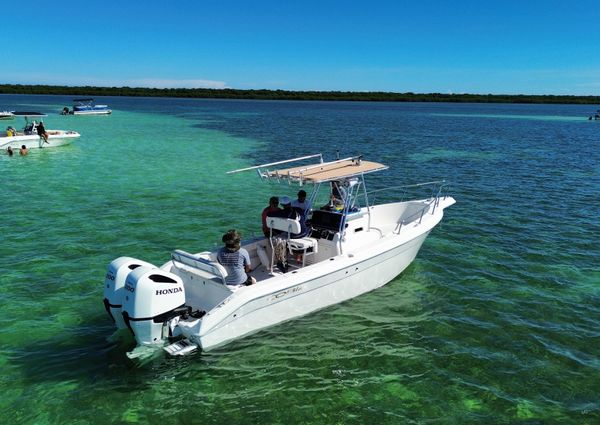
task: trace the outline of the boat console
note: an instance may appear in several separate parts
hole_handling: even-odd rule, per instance
[[[312,228],[311,237],[317,239],[333,240],[335,235],[339,230],[343,215],[337,212],[321,210],[314,210],[312,214],[311,223]]]

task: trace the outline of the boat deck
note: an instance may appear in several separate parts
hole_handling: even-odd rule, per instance
[[[250,275],[256,279],[258,283],[271,278],[274,276],[281,275],[284,273],[280,272],[275,265],[273,269],[273,273],[272,274],[268,268],[261,264],[253,269]],[[287,273],[292,273],[303,267],[302,264],[297,262],[293,259],[289,258],[288,261],[288,269]]]

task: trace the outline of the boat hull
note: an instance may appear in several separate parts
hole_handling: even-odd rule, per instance
[[[237,297],[217,307],[202,319],[180,322],[179,326],[183,335],[202,347],[205,351],[222,345],[228,342],[282,322],[299,317],[324,308],[353,298],[383,286],[403,272],[413,261],[433,226],[408,239],[395,235],[389,236],[386,242],[375,246],[370,250],[361,253],[340,255],[322,263],[298,271],[295,275],[282,275],[281,283],[273,282],[265,293],[247,297]],[[246,289],[259,289],[251,287]]]
[[[112,110],[108,109],[99,109],[93,110],[95,109],[90,109],[88,110],[75,110],[73,111],[73,115],[107,115],[112,113]]]
[[[112,113],[112,111],[87,111],[83,112],[74,112],[73,115],[108,115]]]
[[[35,134],[33,135],[28,135],[6,136],[6,132],[4,132],[4,136],[0,136],[0,149],[6,150],[9,146],[13,149],[20,149],[23,144],[29,149],[56,147],[66,145],[72,143],[72,141],[80,137],[79,133],[71,131],[51,130],[48,133],[48,140],[46,144],[42,138]]]

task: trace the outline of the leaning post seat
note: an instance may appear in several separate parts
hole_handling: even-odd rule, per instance
[[[272,230],[278,230],[287,233],[287,245],[290,252],[295,251],[301,251],[303,256],[302,265],[303,267],[305,264],[305,259],[307,255],[312,255],[317,253],[318,241],[314,238],[307,237],[299,238],[291,238],[291,234],[299,234],[301,231],[301,227],[299,219],[294,219],[278,217],[267,217],[267,225],[271,230],[271,236],[270,241],[272,250],[271,261],[271,273],[273,269],[274,257],[274,250],[272,238]]]

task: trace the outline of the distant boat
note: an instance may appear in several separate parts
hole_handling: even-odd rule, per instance
[[[69,111],[68,107],[63,108],[62,115],[107,115],[112,113],[112,109],[109,109],[107,105],[100,105],[94,104],[94,98],[85,98],[83,99],[73,99],[73,110]]]
[[[14,117],[14,111],[0,111],[0,120],[12,120]]]
[[[591,120],[600,120],[600,109],[599,109],[592,115],[590,115],[588,119]]]
[[[36,112],[13,112],[13,116],[21,116],[25,118],[25,127],[21,130],[17,130],[10,125],[5,131],[0,131],[0,150],[5,151],[9,146],[14,149],[19,149],[24,144],[28,149],[37,148],[55,147],[68,144],[81,135],[78,132],[61,130],[45,130],[48,136],[46,141],[38,135],[37,127],[41,121],[41,117],[45,117],[47,115]],[[37,118],[39,122],[34,119]]]

